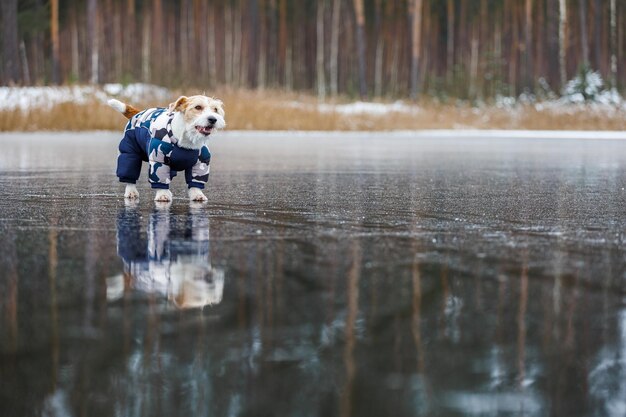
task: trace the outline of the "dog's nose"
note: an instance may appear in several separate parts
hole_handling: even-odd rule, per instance
[[[217,121],[218,120],[214,117],[209,117],[208,120],[208,122],[212,125],[216,123]]]

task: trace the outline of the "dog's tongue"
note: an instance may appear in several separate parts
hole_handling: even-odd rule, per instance
[[[197,130],[201,133],[205,135],[209,135],[211,132],[211,128],[207,126],[208,127],[201,126],[197,126]]]

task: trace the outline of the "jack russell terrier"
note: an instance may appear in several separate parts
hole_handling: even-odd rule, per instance
[[[207,197],[201,192],[208,180],[210,159],[211,155],[207,146],[209,135],[215,131],[225,127],[223,103],[219,100],[201,95],[189,97],[181,96],[167,108],[150,108],[140,111],[130,105],[114,99],[109,100],[108,104],[129,119],[122,139],[119,145],[119,153],[116,172],[120,182],[126,183],[124,196],[128,199],[135,199],[140,196],[135,184],[140,175],[142,162],[149,162],[148,178],[152,188],[156,189],[155,201],[168,202],[172,200],[172,194],[169,188],[169,184],[178,171],[184,171],[190,200],[195,201],[207,201]]]

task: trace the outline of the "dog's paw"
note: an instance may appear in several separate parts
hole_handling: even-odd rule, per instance
[[[154,201],[159,202],[171,202],[172,200],[172,194],[170,190],[164,189],[158,189],[156,192],[155,196]]]
[[[138,199],[139,197],[139,193],[137,189],[135,184],[127,184],[125,190],[124,197],[127,199]]]
[[[208,199],[199,188],[195,187],[191,187],[188,192],[189,198],[191,201],[200,202],[204,202],[208,201]]]

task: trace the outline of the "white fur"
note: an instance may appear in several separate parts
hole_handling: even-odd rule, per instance
[[[197,131],[196,127],[199,126],[205,127],[209,126],[209,117],[213,117],[217,120],[214,125],[214,130],[223,129],[226,125],[224,118],[221,115],[210,110],[206,110],[190,123],[185,123],[184,116],[182,112],[176,112],[172,121],[172,131],[179,140],[178,145],[181,147],[189,149],[199,149],[207,143],[209,139],[209,136],[205,136]]]
[[[179,146],[182,146],[181,143],[188,128],[185,123],[183,113],[179,112],[175,112],[171,125],[172,128],[172,132],[176,138],[178,138],[179,142]]]
[[[204,202],[208,201],[208,199],[200,189],[196,187],[190,187],[188,191],[189,198],[191,201]]]
[[[110,106],[121,113],[124,113],[126,110],[126,104],[125,104],[118,100],[114,99],[109,99],[108,102],[109,106]]]
[[[159,202],[171,202],[173,197],[171,191],[168,189],[157,189],[155,196],[154,201]]]
[[[135,184],[127,184],[125,190],[124,197],[127,199],[135,199],[139,198],[139,193],[137,189]]]

